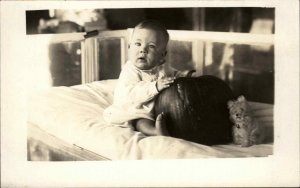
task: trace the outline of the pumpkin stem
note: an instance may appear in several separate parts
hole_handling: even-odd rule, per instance
[[[192,74],[197,71],[195,70],[189,70],[186,76],[187,77],[192,77]]]

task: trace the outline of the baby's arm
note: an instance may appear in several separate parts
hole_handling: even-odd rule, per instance
[[[165,78],[159,79],[156,81],[146,81],[142,80],[141,76],[136,70],[127,68],[129,69],[122,70],[118,83],[119,81],[118,86],[116,92],[115,92],[117,100],[121,102],[122,101],[126,101],[129,103],[134,104],[141,104],[147,102],[151,100],[162,90],[169,86],[174,80],[174,78]]]
[[[140,81],[136,83],[127,85],[127,87],[126,91],[128,96],[129,96],[129,100],[133,100],[134,102],[141,103],[147,102],[151,100],[161,91],[166,88],[170,86],[170,84],[174,82],[175,77],[170,77],[166,78],[162,78],[155,81],[149,82],[151,81]]]

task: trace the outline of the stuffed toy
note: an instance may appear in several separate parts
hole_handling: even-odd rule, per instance
[[[256,144],[260,144],[261,143],[263,139],[262,130],[258,123],[258,122],[253,115],[249,104],[244,96],[239,96],[237,100],[231,100],[227,103],[230,114],[230,118],[234,125],[232,130],[233,134],[233,140],[234,144],[240,145],[243,147],[248,147]]]

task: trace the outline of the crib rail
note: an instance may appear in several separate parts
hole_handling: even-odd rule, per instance
[[[269,44],[273,44],[274,40],[274,35],[272,34],[259,34],[245,33],[223,32],[218,32],[196,31],[187,31],[169,30],[171,40],[191,41],[198,40],[208,42],[217,42],[224,43],[239,44],[254,45]]]
[[[82,48],[84,48],[84,54],[82,57],[82,83],[88,83],[99,80],[100,75],[99,74],[101,68],[98,55],[100,50],[98,45],[101,41],[109,39],[120,39],[121,43],[120,51],[121,57],[121,64],[125,64],[127,57],[127,48],[126,48],[128,44],[129,32],[128,30],[117,30],[113,31],[99,31],[98,35],[86,39],[82,44]]]
[[[81,83],[87,83],[99,80],[101,76],[100,73],[102,68],[99,56],[100,51],[99,44],[103,41],[111,39],[119,39],[120,41],[120,59],[120,65],[123,65],[126,61],[128,57],[127,52],[129,39],[133,29],[122,29],[124,30],[102,31],[98,31],[95,36],[85,38],[85,33],[52,34],[50,34],[27,36],[35,40],[36,45],[35,49],[40,50],[44,49],[44,42],[46,50],[49,43],[60,43],[77,42],[81,44]],[[212,43],[222,43],[229,47],[233,45],[269,46],[273,46],[274,42],[274,34],[262,34],[244,33],[222,32],[193,31],[173,30],[169,30],[170,40],[185,43],[189,43],[191,47],[189,53],[191,53],[191,60],[193,67],[196,71],[196,75],[199,76],[205,73],[205,68],[212,60],[208,58],[211,52]],[[39,54],[45,54],[45,56],[38,56],[40,59],[36,62],[42,62],[47,61],[46,52],[39,52]],[[251,71],[241,68],[234,67],[236,70]]]
[[[92,161],[96,160],[99,161],[106,160],[110,160],[100,155],[83,148],[74,144],[70,144],[46,132],[33,123],[28,122],[27,153],[27,157],[29,161]]]
[[[274,34],[261,34],[243,33],[221,32],[193,31],[189,31],[169,30],[170,40],[173,41],[190,42],[192,46],[192,60],[197,77],[204,73],[204,68],[207,62],[206,57],[208,52],[209,43],[224,43],[229,46],[236,44],[246,45],[261,46],[272,46],[274,43]],[[99,69],[100,69],[98,56],[99,50],[97,43],[101,42],[103,40],[116,38],[121,40],[121,62],[120,62],[122,66],[125,63],[127,58],[127,48],[130,35],[133,29],[125,29],[127,30],[104,31],[100,31],[97,36],[92,37],[85,40],[84,44],[85,48],[85,55],[82,60],[82,83],[88,83],[94,81],[99,80]]]

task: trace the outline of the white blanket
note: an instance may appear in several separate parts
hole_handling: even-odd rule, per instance
[[[128,159],[172,159],[195,158],[220,157],[264,157],[273,154],[273,143],[255,145],[247,148],[243,148],[237,145],[225,145],[207,146],[171,137],[159,136],[146,137],[141,133],[135,131],[129,128],[112,125],[105,123],[102,116],[103,110],[112,103],[114,88],[117,80],[106,80],[70,87],[55,87],[48,90],[34,94],[29,101],[29,114],[28,121],[38,126],[45,131],[68,143],[76,145],[105,157],[113,160]],[[273,128],[273,105],[251,102],[251,105],[262,126]],[[272,132],[265,134],[273,134],[273,130]]]

